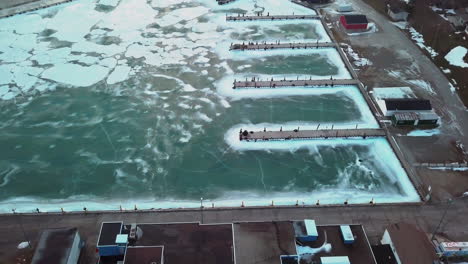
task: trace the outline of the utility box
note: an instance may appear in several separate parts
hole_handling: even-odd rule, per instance
[[[354,236],[349,225],[340,225],[340,229],[341,233],[344,243],[345,244],[353,244],[354,242]]]
[[[98,240],[97,247],[97,251],[100,256],[118,256],[123,255],[125,251],[122,252],[122,244],[118,244],[117,241],[122,241],[123,237],[117,237],[122,233],[123,222],[102,222],[101,228]],[[125,246],[126,248],[126,243]]]
[[[318,233],[317,228],[315,222],[315,220],[314,220],[307,219],[303,220],[305,232],[299,235],[297,235],[297,239],[302,242],[309,242],[316,241],[318,237]]]

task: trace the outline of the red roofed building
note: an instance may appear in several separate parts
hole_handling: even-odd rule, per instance
[[[340,21],[343,27],[347,30],[366,30],[368,26],[368,21],[365,15],[344,15],[340,17]]]

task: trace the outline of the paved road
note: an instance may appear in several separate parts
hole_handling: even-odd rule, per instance
[[[310,218],[315,219],[318,224],[339,224],[348,223],[363,224],[372,244],[378,242],[386,226],[391,223],[402,221],[413,223],[429,233],[433,231],[439,222],[444,211],[447,207],[446,202],[436,204],[419,205],[363,206],[337,207],[292,207],[219,209],[191,210],[147,212],[112,213],[62,214],[18,215],[0,216],[0,263],[4,262],[10,255],[15,253],[18,243],[25,240],[20,223],[22,223],[27,237],[36,243],[41,230],[45,228],[64,227],[76,226],[87,240],[86,256],[92,261],[94,256],[94,246],[96,242],[100,223],[104,221],[112,221],[121,220],[128,223],[149,223],[202,221],[206,223],[230,223],[234,221],[253,221],[296,220]],[[454,240],[468,240],[468,228],[466,224],[466,217],[468,213],[468,199],[458,199],[450,206],[446,217],[439,232]]]

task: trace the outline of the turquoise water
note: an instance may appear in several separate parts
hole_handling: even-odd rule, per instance
[[[366,202],[374,196],[386,201],[413,201],[416,197],[403,170],[385,140],[331,140],[326,142],[276,143],[241,150],[229,140],[231,129],[238,127],[292,125],[314,126],[321,124],[376,126],[375,121],[356,87],[298,90],[292,95],[287,89],[282,96],[265,89],[255,91],[255,98],[236,98],[235,93],[226,97],[220,92],[223,78],[249,75],[278,76],[312,75],[321,78],[349,76],[341,62],[328,51],[238,54],[218,49],[231,42],[246,40],[267,40],[281,38],[285,40],[326,39],[316,24],[284,22],[271,25],[249,23],[232,25],[225,22],[223,9],[210,2],[176,1],[172,6],[162,2],[122,0],[115,7],[98,5],[95,1],[82,0],[42,11],[38,15],[18,16],[1,21],[0,64],[0,141],[0,210],[42,208],[56,211],[60,207],[79,209],[84,205],[91,209],[114,208],[123,202],[157,203],[162,207],[195,206],[201,197],[224,205],[244,200],[259,204],[276,199],[286,199],[289,204],[297,199],[310,200],[320,199],[332,203],[341,203],[344,199],[353,198],[355,202]],[[285,9],[313,13],[287,2],[238,0],[232,7],[251,12],[262,6],[278,13]],[[186,7],[182,16],[177,12]],[[142,19],[134,20],[136,14]]]

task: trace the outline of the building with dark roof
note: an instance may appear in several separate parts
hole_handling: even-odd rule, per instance
[[[364,15],[344,15],[340,17],[340,21],[343,27],[347,30],[366,30],[368,26],[368,21],[366,16]]]
[[[99,264],[141,264],[148,263],[161,264],[182,263],[219,264],[239,263],[246,264],[298,264],[321,263],[343,263],[376,264],[366,233],[361,225],[316,225],[314,220],[305,220],[297,221],[245,222],[235,222],[231,224],[216,224],[182,223],[160,224],[154,223],[126,225],[121,222],[110,222],[102,224],[97,246],[100,255]],[[102,248],[111,247],[117,248],[124,245],[124,250],[120,252]],[[101,255],[103,250],[107,252],[111,252],[115,255]]]
[[[438,258],[434,247],[429,240],[426,234],[415,226],[407,223],[396,223],[387,227],[382,238],[381,243],[391,247],[398,264],[428,264],[437,263]]]
[[[398,264],[391,248],[390,245],[374,245],[373,247],[372,245],[372,250],[376,259],[377,264]]]
[[[387,111],[431,111],[432,107],[430,101],[428,100],[422,99],[407,98],[403,99],[384,99],[386,108]]]
[[[83,244],[79,234],[76,228],[58,228],[56,229],[47,229],[42,232],[40,239],[34,253],[31,264],[77,264]]]

